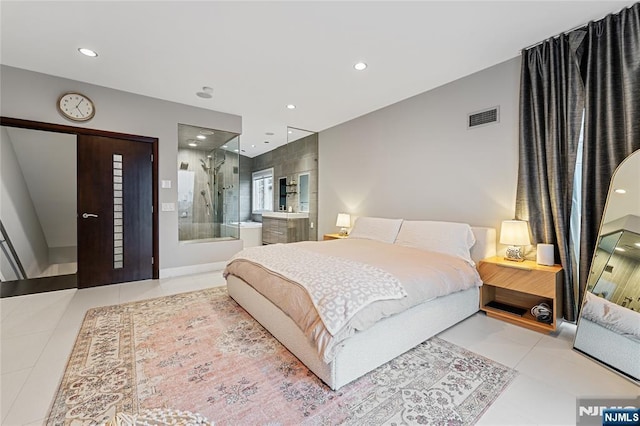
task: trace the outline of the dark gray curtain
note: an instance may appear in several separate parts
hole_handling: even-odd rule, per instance
[[[629,155],[640,148],[640,2],[632,7],[588,25],[588,35],[586,40],[582,71],[586,94],[583,165],[582,211],[580,257],[580,275],[579,296],[583,295],[588,277],[590,265],[598,238],[599,228],[604,209],[611,178],[617,166]]]
[[[557,255],[564,269],[564,318],[570,321],[577,320],[577,308],[584,292],[611,178],[615,169],[626,156],[640,148],[640,2],[629,8],[591,23],[587,27],[547,41],[523,52],[520,94],[520,154],[516,209],[516,218],[529,221],[534,243],[550,243],[556,245]],[[581,237],[579,263],[579,283],[574,283],[574,267],[570,250],[570,219],[574,169],[583,108],[584,118]]]
[[[574,175],[584,102],[582,81],[577,63],[576,48],[584,34],[573,33],[551,39],[523,52],[521,73],[520,106],[519,167],[516,201],[516,218],[529,221],[533,244],[542,243],[554,244],[556,251],[556,261],[560,259],[564,274],[564,317],[575,315],[575,296],[570,248],[570,220]]]

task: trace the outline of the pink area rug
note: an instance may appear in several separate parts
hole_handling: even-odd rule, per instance
[[[514,370],[435,337],[335,392],[328,388],[228,296],[225,287],[221,287],[120,305],[91,309],[87,313],[50,412],[47,424],[104,424],[121,413],[131,416],[146,414],[150,409],[177,410],[199,415],[212,424],[221,425],[430,424],[473,424],[517,374]]]

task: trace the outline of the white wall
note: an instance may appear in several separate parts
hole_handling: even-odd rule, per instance
[[[8,127],[6,130],[12,142],[15,153],[32,201],[49,248],[77,247],[77,190],[76,143],[77,137],[73,135]],[[73,257],[69,262],[76,261]]]
[[[89,128],[159,138],[159,180],[172,180],[172,189],[159,189],[159,203],[177,203],[177,124],[181,123],[238,133],[242,132],[242,121],[240,116],[179,104],[43,74],[5,66],[0,67],[0,115],[8,117]],[[159,235],[161,276],[207,269],[206,265],[224,262],[243,247],[240,240],[191,244],[179,244],[178,239],[178,221],[177,212],[159,212]],[[67,91],[79,91],[89,96],[96,104],[96,117],[84,124],[71,123],[60,116],[55,108],[58,96]]]
[[[48,246],[42,229],[25,180],[23,176],[9,135],[4,128],[0,127],[0,215],[4,226],[28,277],[38,276],[48,265]],[[3,253],[0,267],[5,280],[17,280]]]
[[[337,232],[335,225],[337,213],[346,212],[356,216],[371,216],[466,222],[475,225],[499,227],[501,220],[514,217],[518,158],[518,110],[520,62],[519,57],[321,132],[319,144],[319,233]],[[466,128],[467,114],[500,105],[500,122],[470,130]]]

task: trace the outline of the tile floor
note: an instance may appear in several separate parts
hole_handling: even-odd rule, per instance
[[[225,284],[220,271],[202,274],[78,290],[69,290],[0,299],[1,331],[0,361],[1,367],[0,412],[2,425],[39,425],[43,423],[60,380],[86,310],[93,307],[122,303]],[[556,336],[547,336],[499,321],[479,313],[440,334],[442,338],[518,370],[520,374],[498,399],[487,409],[478,425],[574,425],[575,421],[576,397],[634,397],[640,393],[640,388],[581,355],[571,349],[575,326],[564,323]]]

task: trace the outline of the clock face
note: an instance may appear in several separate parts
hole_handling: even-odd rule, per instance
[[[58,110],[67,118],[76,121],[86,121],[92,118],[96,112],[92,101],[87,97],[81,94],[75,93],[68,93],[61,96],[58,102]]]

